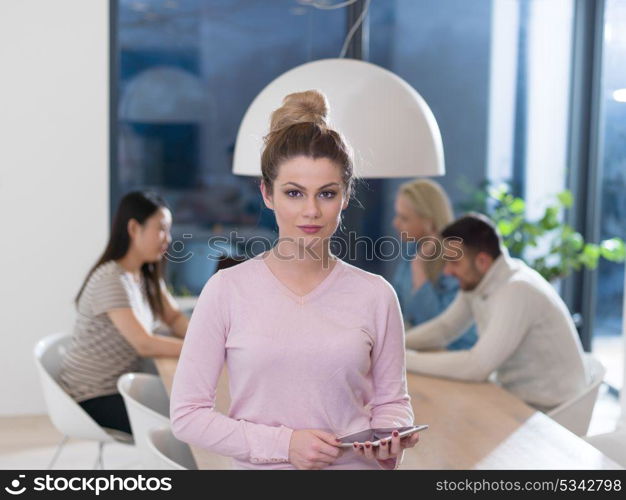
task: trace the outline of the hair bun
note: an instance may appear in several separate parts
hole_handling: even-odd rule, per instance
[[[327,127],[328,112],[329,106],[325,95],[317,90],[306,90],[308,91],[294,93],[287,95],[283,100],[282,106],[274,111],[271,116],[270,133],[292,125],[300,123],[313,123],[320,126]]]

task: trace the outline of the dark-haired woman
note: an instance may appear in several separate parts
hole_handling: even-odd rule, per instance
[[[154,193],[136,191],[123,196],[113,221],[109,242],[103,254],[88,274],[76,298],[77,315],[72,342],[63,362],[59,380],[67,391],[101,426],[131,433],[128,417],[121,395],[117,392],[117,379],[125,373],[139,371],[142,357],[179,356],[188,323],[165,286],[162,276],[162,258],[171,240],[170,231],[172,216],[164,201]],[[175,337],[153,335],[157,319],[168,325]]]

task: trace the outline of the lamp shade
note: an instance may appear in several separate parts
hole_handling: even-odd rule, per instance
[[[119,113],[121,119],[127,121],[160,124],[193,123],[205,121],[207,111],[205,94],[206,90],[197,76],[180,68],[161,66],[143,71],[132,79],[122,94]]]
[[[331,126],[343,134],[354,150],[355,156],[355,173],[362,178],[381,178],[427,176],[439,176],[445,173],[443,149],[440,131],[433,114],[423,98],[407,82],[388,70],[367,62],[350,59],[324,59],[301,65],[283,74],[266,86],[250,105],[241,123],[238,133],[234,152],[233,173],[241,175],[260,176],[260,159],[263,143],[263,136],[268,133],[271,113],[281,105],[283,99],[287,94],[313,89],[323,92],[329,100]]]

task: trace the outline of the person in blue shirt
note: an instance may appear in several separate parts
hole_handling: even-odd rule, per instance
[[[403,254],[398,263],[392,282],[397,294],[407,328],[416,326],[437,316],[445,310],[455,297],[459,289],[458,280],[443,274],[443,259],[438,236],[441,230],[454,220],[450,200],[440,185],[430,179],[418,179],[402,184],[399,189],[395,201],[395,215],[393,224],[405,246]],[[470,349],[478,339],[474,324],[460,337],[446,347],[450,350]]]

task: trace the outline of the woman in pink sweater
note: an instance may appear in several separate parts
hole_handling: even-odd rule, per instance
[[[403,323],[395,291],[382,277],[363,271],[335,257],[330,250],[330,239],[340,223],[342,210],[347,208],[353,185],[352,154],[340,135],[327,126],[327,102],[317,90],[288,95],[282,106],[271,115],[271,131],[266,137],[262,160],[261,189],[266,206],[274,211],[279,229],[279,241],[271,250],[234,267],[219,271],[205,285],[190,321],[171,393],[171,423],[174,436],[183,441],[233,458],[236,468],[275,469],[394,469],[399,465],[403,449],[417,444],[418,434],[402,439],[395,435],[381,447],[355,446],[347,451],[339,447],[336,438],[372,427],[399,427],[413,424],[413,413],[406,385]],[[216,386],[225,361],[229,375],[231,405],[227,416],[214,409]]]

